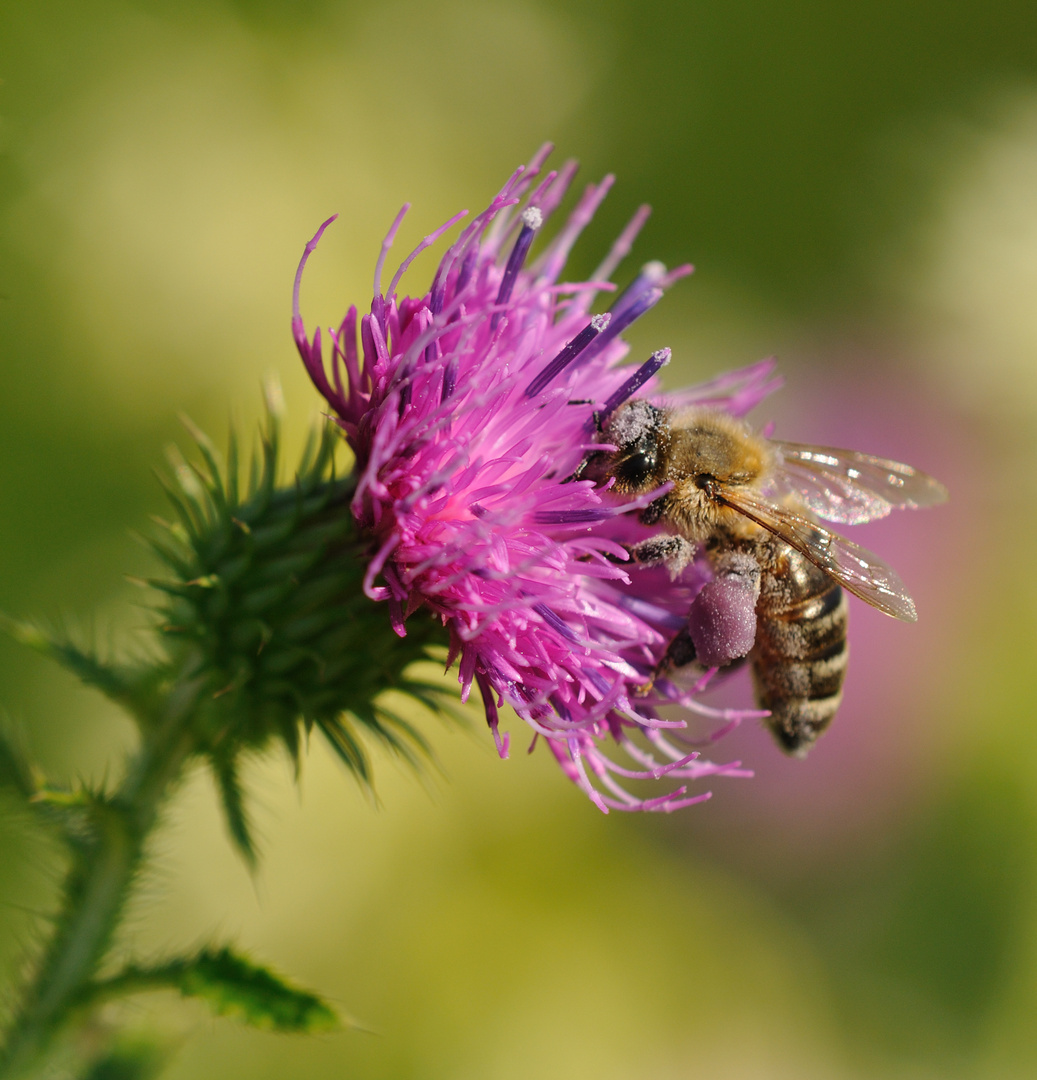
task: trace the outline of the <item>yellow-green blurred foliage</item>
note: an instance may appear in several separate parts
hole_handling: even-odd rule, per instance
[[[352,301],[365,305],[377,244],[402,201],[415,203],[398,243],[401,252],[460,206],[478,208],[543,138],[620,182],[577,253],[570,275],[588,272],[639,201],[656,207],[632,261],[692,259],[699,267],[634,334],[637,351],[673,346],[672,385],[777,352],[790,381],[764,411],[789,438],[840,443],[912,461],[949,483],[951,506],[860,531],[904,575],[922,615],[912,628],[855,607],[847,707],[807,762],[782,760],[761,731],[738,732],[717,754],[746,759],[758,779],[717,783],[713,802],[668,819],[601,817],[510,722],[516,753],[501,764],[477,715],[468,734],[424,720],[441,763],[423,782],[379,756],[377,806],[363,796],[315,741],[297,793],[282,761],[255,762],[251,782],[267,854],[254,881],[230,852],[207,780],[195,775],[172,806],[124,938],[139,953],[227,937],[330,997],[368,1029],[306,1041],[251,1032],[159,995],[123,1007],[118,1019],[179,1046],[169,1077],[625,1078],[1027,1078],[1037,1069],[1037,589],[1033,578],[1037,400],[1037,7],[1021,0],[857,4],[606,0],[387,2],[0,0],[0,605],[15,614],[61,617],[122,641],[146,620],[122,574],[148,572],[148,556],[128,535],[163,505],[151,472],[184,409],[213,434],[255,423],[261,379],[280,374],[297,443],[319,409],[290,344],[288,292],[302,245],[323,218],[340,211],[305,283],[307,321],[329,323]],[[65,676],[0,643],[0,700],[50,769],[101,776],[132,737],[127,723]],[[0,835],[0,975],[10,981],[54,897],[54,851],[6,810]],[[412,291],[424,289],[433,261],[422,257]]]

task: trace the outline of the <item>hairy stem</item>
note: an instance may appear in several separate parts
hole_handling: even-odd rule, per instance
[[[0,1049],[0,1076],[5,1080],[27,1076],[43,1066],[54,1039],[68,1023],[81,999],[88,995],[90,986],[109,948],[143,856],[146,840],[157,819],[159,808],[176,783],[195,747],[191,723],[198,702],[200,683],[183,677],[163,696],[157,715],[141,725],[144,737],[136,753],[130,758],[123,781],[115,794],[91,807],[89,835],[77,852],[65,880],[63,907],[56,919],[54,931]]]

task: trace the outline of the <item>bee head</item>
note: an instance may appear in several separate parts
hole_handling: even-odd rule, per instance
[[[664,412],[643,399],[633,399],[610,416],[602,429],[601,440],[615,446],[616,451],[599,451],[588,459],[580,476],[600,484],[614,477],[616,490],[622,492],[638,492],[648,490],[660,483],[660,467],[668,432]]]

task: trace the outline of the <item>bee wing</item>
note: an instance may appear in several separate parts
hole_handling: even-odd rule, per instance
[[[785,487],[799,495],[812,512],[827,520],[840,523],[858,524],[886,516],[893,508],[919,508],[943,502],[947,497],[947,490],[930,476],[907,465],[854,451],[775,441],[773,445],[780,456],[779,473]]]
[[[896,572],[872,553],[790,508],[775,505],[748,488],[723,486],[718,493],[723,502],[773,534],[798,551],[849,591],[880,611],[904,621],[915,622],[917,618],[915,606]]]

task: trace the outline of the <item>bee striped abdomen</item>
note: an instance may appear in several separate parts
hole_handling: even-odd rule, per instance
[[[762,569],[761,592],[757,607],[757,634],[752,656],[757,701],[772,713],[767,722],[782,749],[791,754],[803,755],[833,718],[839,706],[848,657],[847,634],[847,601],[839,584],[799,553],[777,541],[764,543],[758,555]]]

